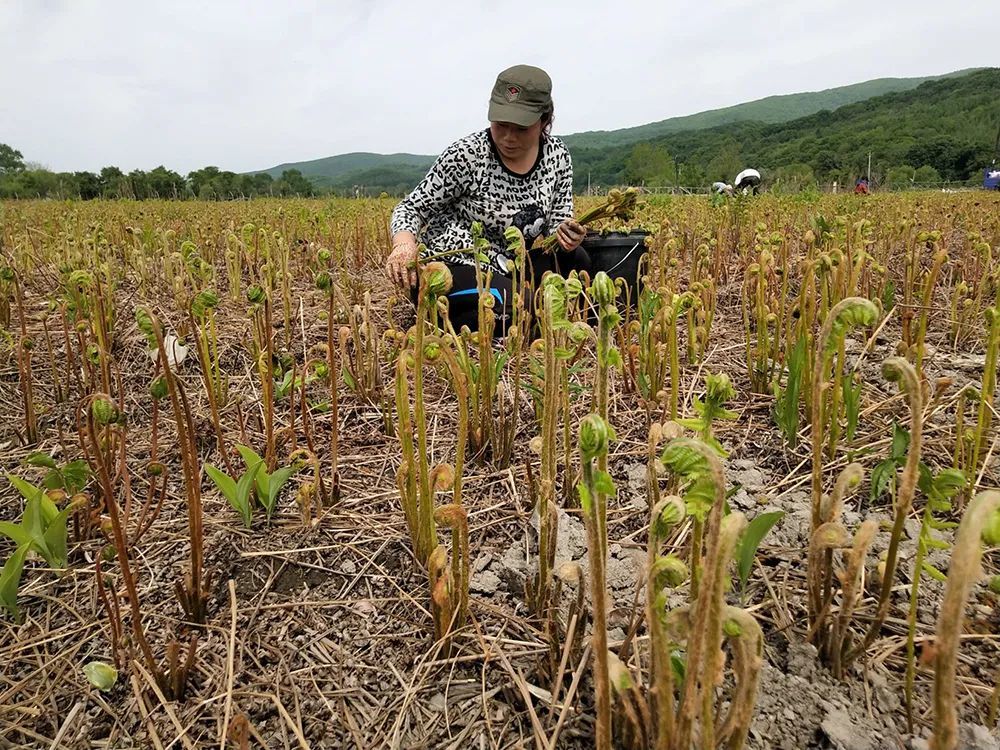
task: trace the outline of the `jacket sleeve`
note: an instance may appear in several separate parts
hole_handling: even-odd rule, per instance
[[[465,193],[472,179],[472,159],[467,145],[460,140],[447,148],[437,159],[421,182],[397,205],[392,214],[391,227],[392,234],[402,231],[409,231],[417,235],[434,214],[448,206]]]
[[[564,221],[574,218],[573,185],[573,172],[571,156],[568,150],[564,148],[555,170],[555,185],[553,195],[553,202],[549,217],[548,228],[550,234],[554,233],[559,225]]]

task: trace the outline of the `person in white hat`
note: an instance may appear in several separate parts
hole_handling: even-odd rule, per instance
[[[743,195],[752,194],[757,195],[761,181],[760,173],[755,169],[748,168],[740,172],[736,177],[734,181],[734,187],[736,191],[741,191]]]

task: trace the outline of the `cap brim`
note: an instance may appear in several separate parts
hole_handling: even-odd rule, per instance
[[[492,122],[509,122],[524,127],[528,127],[534,124],[540,120],[541,114],[531,109],[527,109],[516,104],[500,103],[491,101],[489,106],[488,119]]]

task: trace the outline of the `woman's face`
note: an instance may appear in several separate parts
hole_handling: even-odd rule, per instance
[[[490,128],[492,137],[503,157],[510,159],[517,159],[523,157],[539,143],[542,128],[541,119],[534,124],[526,127],[507,122],[490,122]]]

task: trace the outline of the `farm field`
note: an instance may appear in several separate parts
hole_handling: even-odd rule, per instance
[[[1000,195],[965,192],[710,199],[642,197],[632,216],[593,228],[649,230],[643,292],[633,301],[609,278],[550,280],[528,291],[505,339],[450,329],[446,314],[447,275],[438,263],[425,265],[418,309],[385,279],[392,200],[256,200],[244,202],[10,202],[0,204],[0,558],[0,748],[352,747],[503,748],[708,748],[995,748],[1000,672],[1000,467],[995,394],[1000,332]],[[479,309],[482,328],[497,326],[488,292]],[[578,214],[604,200],[584,198]]]

